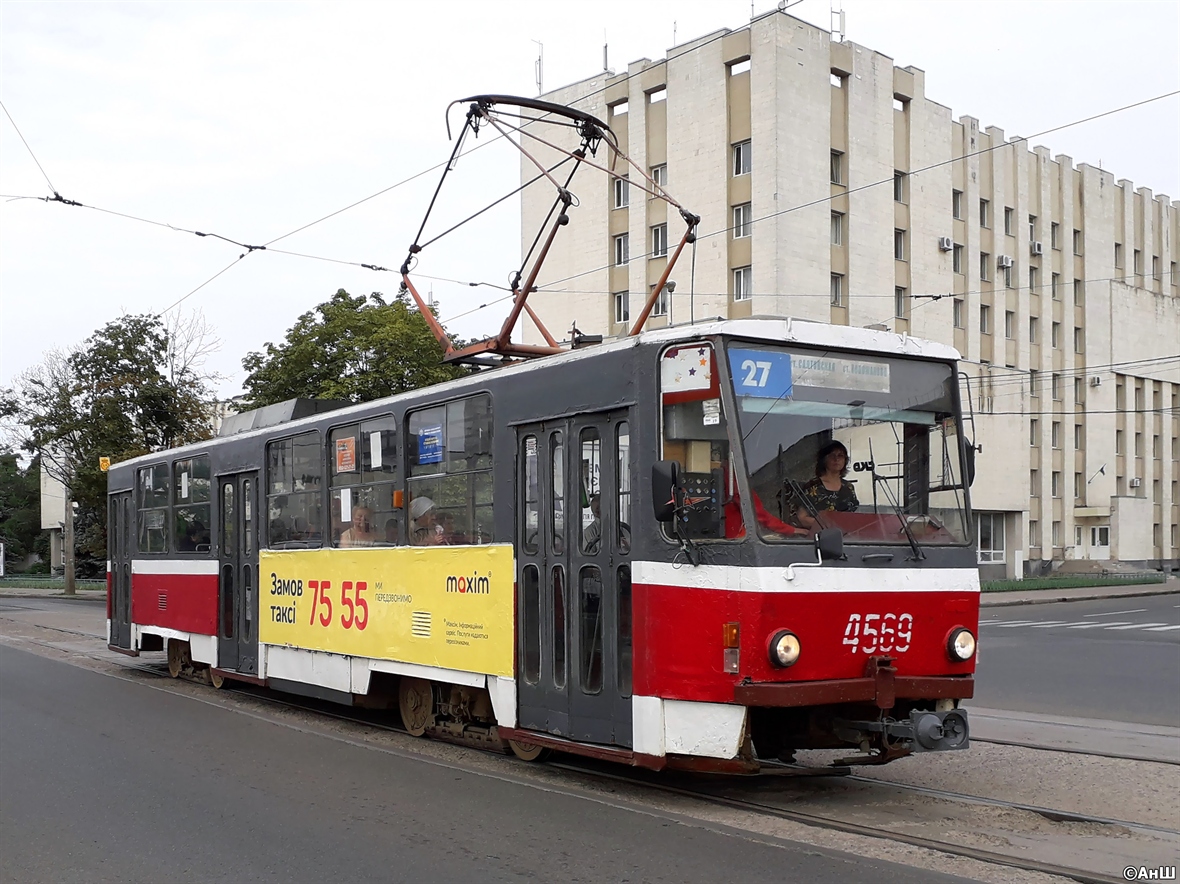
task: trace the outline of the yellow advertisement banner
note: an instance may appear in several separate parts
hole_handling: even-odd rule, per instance
[[[498,546],[260,551],[259,641],[264,643],[512,677],[514,654],[514,563],[511,545]]]

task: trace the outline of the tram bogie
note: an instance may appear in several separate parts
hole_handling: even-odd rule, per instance
[[[119,463],[110,469],[110,645],[125,652],[166,649],[170,673],[216,682],[237,679],[369,707],[398,709],[408,731],[537,759],[553,748],[655,768],[748,770],[806,749],[843,749],[859,764],[967,746],[969,734],[960,701],[972,697],[979,585],[969,534],[968,471],[954,350],[893,335],[780,320],[740,320],[654,332],[367,403]]]

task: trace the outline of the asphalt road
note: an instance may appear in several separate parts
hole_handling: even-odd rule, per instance
[[[1180,727],[1180,595],[1167,595],[983,608],[981,613],[975,705],[989,708]]]
[[[921,870],[755,836],[567,791],[482,774],[453,765],[382,752],[41,657],[0,645],[0,879],[6,882],[222,881],[226,882],[481,881],[693,881],[928,882],[960,880]]]

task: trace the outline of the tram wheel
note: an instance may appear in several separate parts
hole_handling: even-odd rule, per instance
[[[168,667],[169,674],[173,678],[179,678],[182,673],[191,668],[191,658],[188,643],[177,639],[169,639],[167,647]]]
[[[551,754],[551,750],[545,747],[534,744],[509,739],[507,742],[512,752],[520,759],[527,762],[542,761]]]
[[[215,689],[220,690],[223,686],[225,682],[224,676],[214,671],[212,667],[206,667],[203,674],[206,683]]]
[[[399,710],[406,730],[413,736],[422,736],[434,720],[434,692],[431,682],[423,679],[403,677],[400,681],[399,692]]]

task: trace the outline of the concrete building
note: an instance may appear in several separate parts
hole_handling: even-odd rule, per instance
[[[635,61],[624,74],[603,73],[542,96],[595,114],[609,122],[630,156],[701,220],[695,256],[687,251],[673,273],[677,288],[658,308],[648,327],[719,316],[782,315],[860,326],[875,325],[955,345],[969,375],[980,454],[973,494],[981,570],[986,578],[1039,573],[1067,560],[1116,561],[1156,567],[1180,564],[1180,292],[1176,270],[1180,215],[1170,198],[977,122],[927,98],[923,70],[895,67],[890,58],[784,14],[771,12],[737,31],[720,31],[671,49],[663,61]],[[574,184],[580,203],[551,254],[531,303],[550,329],[620,335],[637,314],[683,232],[683,222],[660,201],[589,171]],[[528,248],[553,195],[537,186],[522,197],[522,244]]]

